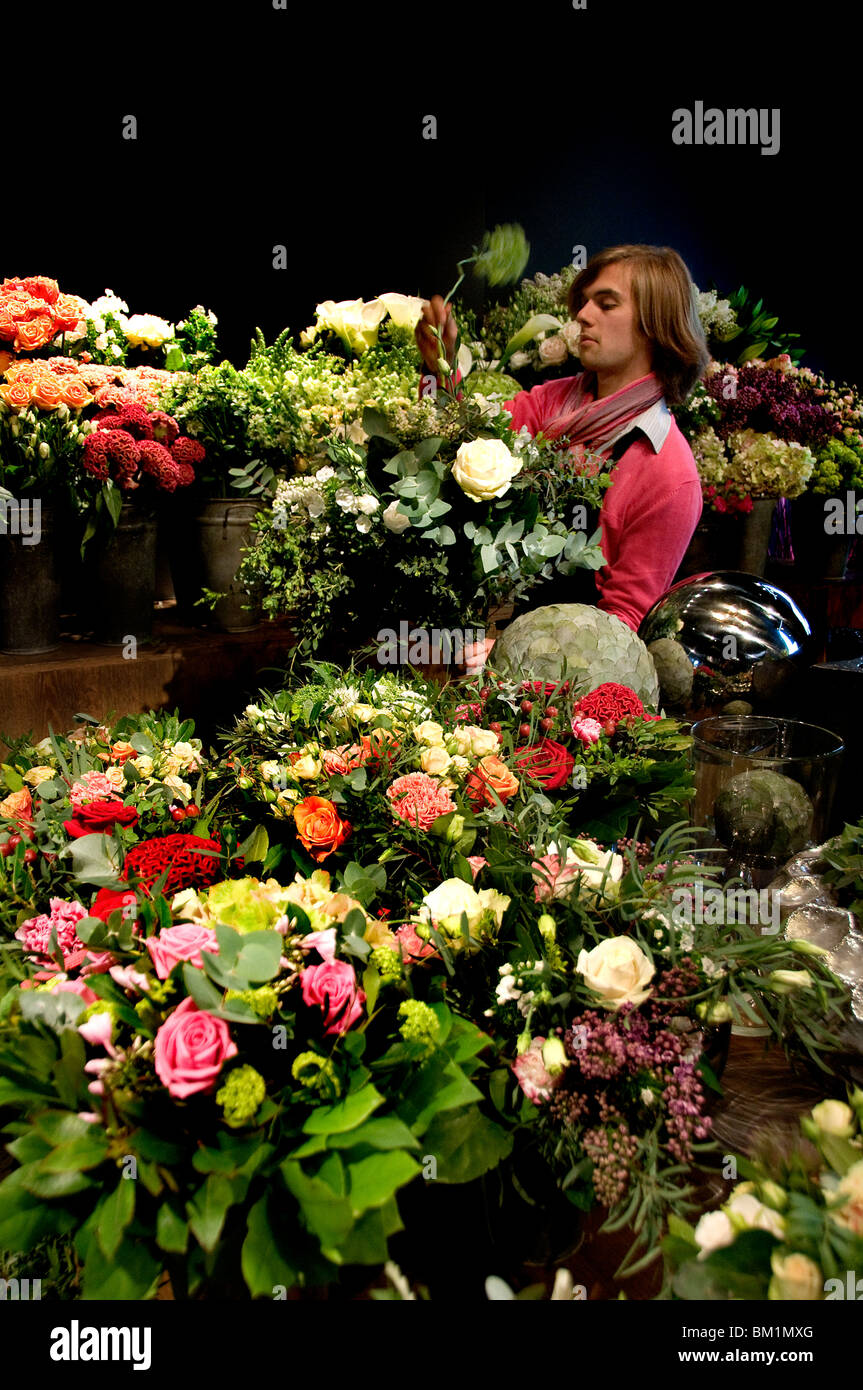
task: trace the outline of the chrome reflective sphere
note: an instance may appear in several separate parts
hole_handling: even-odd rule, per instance
[[[645,615],[638,633],[655,658],[665,705],[695,717],[707,711],[718,712],[732,702],[744,702],[754,709],[777,709],[793,697],[795,685],[813,657],[811,630],[805,615],[786,593],[759,577],[736,571],[721,571],[687,577],[670,588]],[[747,713],[743,707],[729,712]]]

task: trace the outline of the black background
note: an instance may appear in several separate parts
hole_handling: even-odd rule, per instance
[[[381,292],[445,293],[483,228],[508,219],[522,221],[533,249],[527,273],[560,269],[580,243],[589,253],[619,241],[643,241],[676,246],[702,289],[713,278],[726,294],[746,282],[802,341],[808,363],[840,381],[861,378],[855,22],[834,0],[799,12],[772,4],[588,3],[578,12],[569,0],[536,0],[511,8],[488,3],[339,4],[256,0],[223,8],[162,0],[137,5],[34,9],[16,42],[7,42],[0,270],[5,275],[49,274],[89,300],[110,287],[136,311],[178,319],[196,302],[216,311],[222,352],[242,366],[256,324],[268,335],[309,324],[319,299],[369,297]],[[699,101],[718,107],[779,107],[782,147],[773,157],[754,147],[679,147],[671,141],[672,111]],[[138,140],[122,139],[123,116],[137,116]],[[423,115],[438,119],[438,140],[422,139]],[[273,270],[273,245],[288,249],[288,269]]]

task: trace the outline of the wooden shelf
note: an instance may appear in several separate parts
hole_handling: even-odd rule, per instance
[[[286,620],[268,621],[245,633],[224,633],[180,625],[167,610],[156,617],[151,641],[139,644],[135,659],[123,658],[122,649],[66,638],[56,651],[25,656],[0,655],[0,735],[12,738],[31,732],[37,741],[49,733],[49,723],[57,732],[73,728],[78,712],[100,717],[177,707],[182,715],[195,717],[197,735],[210,740],[269,679],[263,668],[286,666],[295,640],[290,625]]]

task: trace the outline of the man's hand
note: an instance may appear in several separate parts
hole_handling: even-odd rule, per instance
[[[431,373],[436,377],[441,376],[440,361],[440,346],[432,330],[435,326],[440,330],[443,340],[446,357],[451,367],[454,362],[457,327],[452,307],[445,304],[442,296],[434,295],[429,303],[424,304],[421,319],[417,325],[415,332],[416,341],[424,362]]]
[[[472,674],[481,670],[485,664],[495,643],[495,638],[485,638],[481,643],[465,643],[463,651],[464,663],[468,673]]]

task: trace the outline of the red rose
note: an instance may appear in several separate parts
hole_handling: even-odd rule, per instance
[[[543,695],[547,698],[559,689],[563,692],[569,691],[570,681],[558,682],[552,682],[532,681],[526,680],[521,683],[520,689],[524,693],[530,691],[537,695]]]
[[[130,904],[136,904],[136,894],[132,889],[120,890],[113,890],[103,887],[98,892],[89,911],[90,916],[97,917],[106,922],[112,912],[118,910],[122,911]]]
[[[125,826],[133,825],[138,820],[138,813],[134,808],[126,806],[119,800],[97,800],[78,807],[75,818],[64,822],[64,828],[73,839],[89,834],[110,831],[116,823]]]
[[[539,743],[523,746],[515,750],[514,759],[519,771],[538,783],[547,790],[558,789],[567,783],[571,775],[575,760],[572,754],[561,744],[550,739],[543,739]]]

